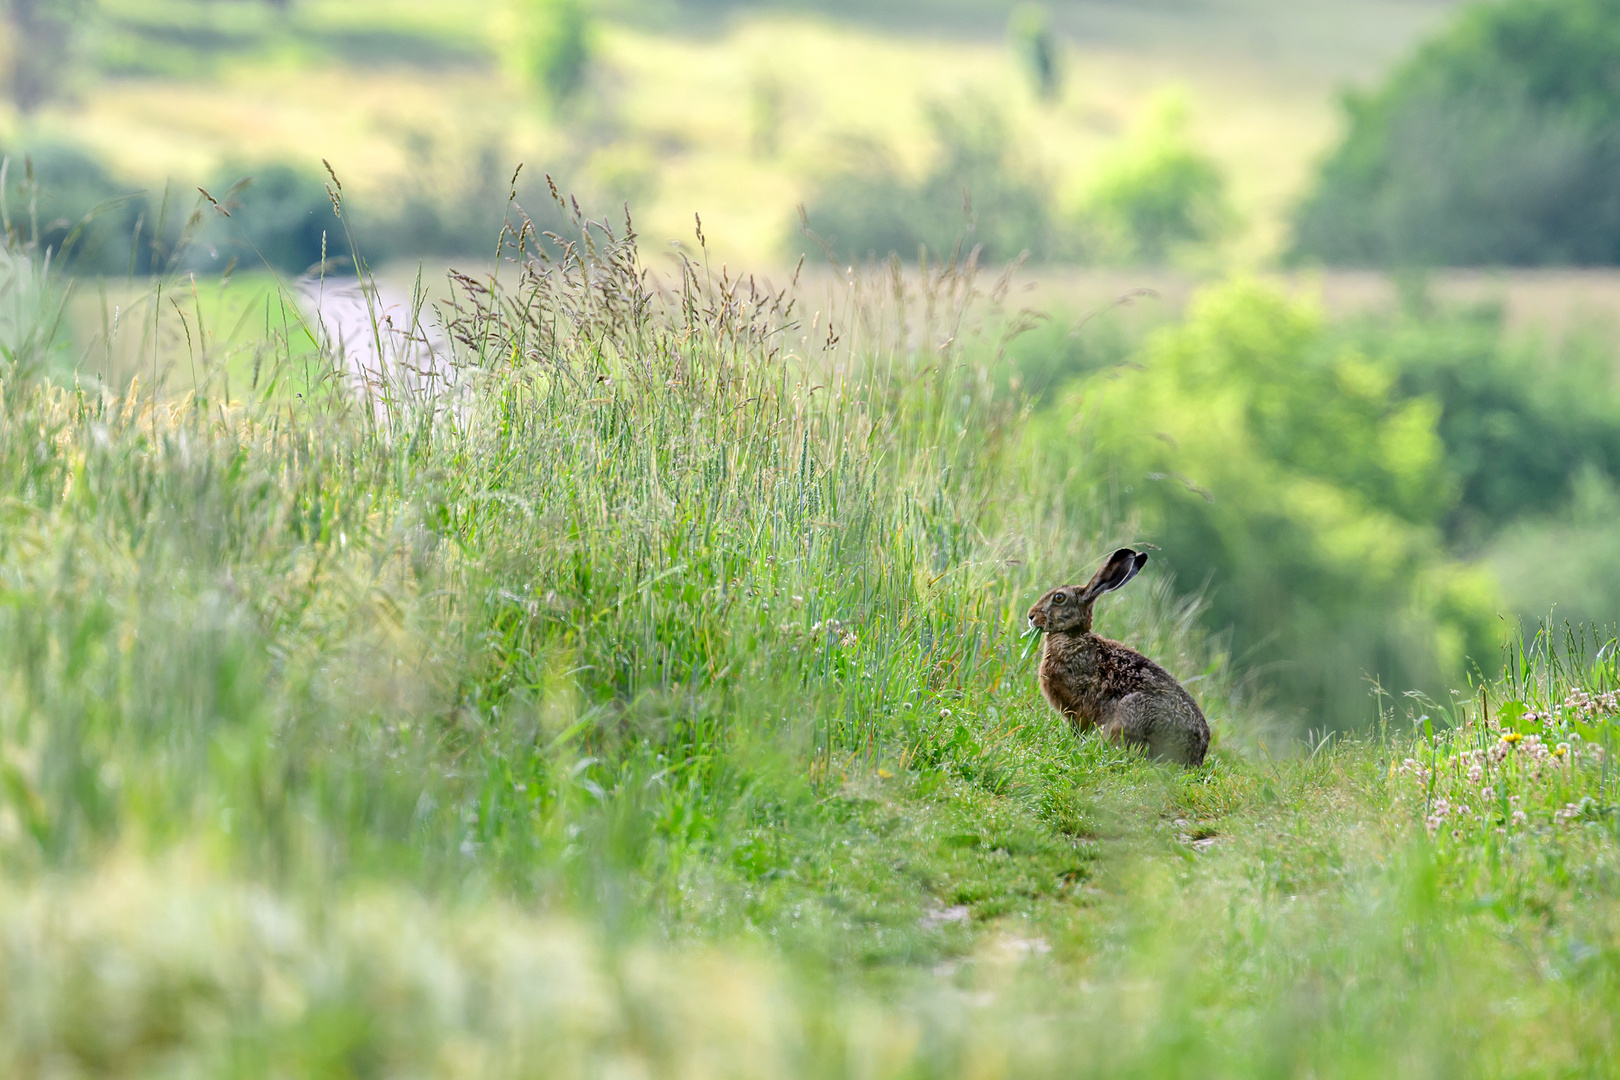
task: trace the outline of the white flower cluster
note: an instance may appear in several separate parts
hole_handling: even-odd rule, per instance
[[[1620,715],[1620,691],[1611,691],[1595,695],[1583,690],[1576,689],[1568,694],[1563,704],[1563,708],[1574,712],[1582,718],[1590,720],[1605,716]]]
[[[1427,785],[1431,777],[1431,770],[1418,760],[1408,757],[1395,770],[1398,774],[1409,775],[1420,785]]]
[[[1579,805],[1572,803],[1566,803],[1564,807],[1554,812],[1553,817],[1556,823],[1566,825],[1582,816],[1582,809]]]
[[[1434,802],[1431,813],[1425,818],[1425,825],[1430,835],[1434,836],[1448,818],[1459,820],[1470,816],[1471,810],[1467,804],[1453,804],[1443,797],[1438,797]],[[1460,835],[1460,830],[1453,829],[1454,839]]]
[[[1580,689],[1576,689],[1569,692],[1561,703],[1555,704],[1545,711],[1528,711],[1523,714],[1524,719],[1537,722],[1563,724],[1574,718],[1588,722],[1620,714],[1620,691],[1612,691],[1596,694]]]
[[[845,648],[850,648],[858,644],[858,638],[853,625],[836,619],[829,619],[824,622],[819,621],[811,626],[810,633],[816,634],[824,631],[830,636],[839,638],[839,644]]]

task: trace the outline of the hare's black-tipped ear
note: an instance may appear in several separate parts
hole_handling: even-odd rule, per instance
[[[1148,554],[1144,552],[1139,553],[1129,548],[1123,548],[1116,551],[1094,577],[1086,589],[1085,600],[1091,600],[1104,593],[1119,589],[1137,575],[1148,560]]]

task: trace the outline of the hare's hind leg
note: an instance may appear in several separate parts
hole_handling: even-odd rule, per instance
[[[1115,701],[1100,727],[1105,738],[1114,743],[1126,746],[1141,747],[1152,750],[1150,739],[1153,727],[1153,700],[1151,696],[1139,691],[1127,695]]]

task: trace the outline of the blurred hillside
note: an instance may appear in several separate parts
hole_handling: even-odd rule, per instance
[[[1026,170],[1050,189],[1061,214],[1071,211],[1173,94],[1185,116],[1185,142],[1211,160],[1226,180],[1233,226],[1222,235],[1229,255],[1252,262],[1281,250],[1286,216],[1339,127],[1334,98],[1341,87],[1372,80],[1448,12],[1451,2],[1316,2],[1055,3],[1046,8],[1063,78],[1053,97],[1037,96],[1007,38],[1009,3],[605,3],[591,12],[584,84],[566,103],[549,102],[524,66],[539,3],[426,3],[419,0],[102,0],[61,8],[70,34],[31,114],[8,113],[0,126],[9,149],[69,141],[101,159],[111,174],[157,190],[173,178],[185,191],[226,171],[282,161],[318,174],[323,156],[357,193],[446,204],[499,193],[519,160],[608,206],[628,199],[648,236],[690,239],[692,212],[702,213],[716,256],[758,265],[788,258],[795,208],[857,151],[879,151],[905,175],[924,171],[939,142],[927,118],[937,103],[973,100],[996,114]]]

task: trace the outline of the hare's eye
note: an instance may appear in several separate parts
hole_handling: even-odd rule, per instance
[[[1054,594],[1052,602],[1055,604],[1060,604],[1064,603],[1066,599],[1065,594],[1061,593]]]

